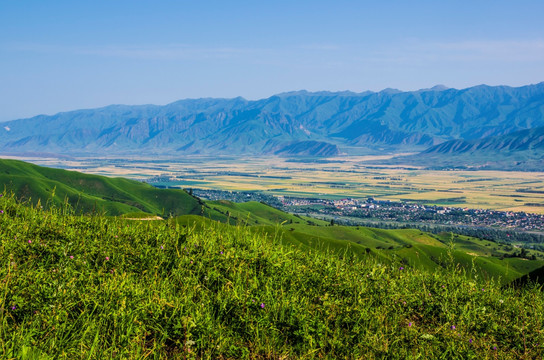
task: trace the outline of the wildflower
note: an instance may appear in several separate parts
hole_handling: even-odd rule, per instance
[[[404,267],[400,267],[399,270],[404,270]]]
[[[473,341],[473,339],[471,337],[469,340],[469,343],[472,343]]]
[[[493,350],[497,350],[497,346],[493,346]]]
[[[481,291],[485,291],[484,287],[483,289],[482,287]]]
[[[411,327],[412,326],[412,322],[409,322],[408,325],[408,327]]]
[[[28,240],[29,245],[31,243],[33,242],[30,240]]]
[[[107,256],[105,257],[106,261],[109,261],[111,259]]]
[[[74,256],[72,255],[70,255],[70,259],[74,259]]]
[[[223,251],[221,251],[220,253],[222,256],[223,252]]]
[[[163,244],[162,246],[161,244],[160,249],[163,250],[164,248]]]
[[[16,310],[16,306],[14,304],[11,308],[11,310],[14,310],[12,311]]]
[[[265,304],[263,302],[262,304],[261,302],[260,307],[264,309],[265,308]]]
[[[455,324],[454,326],[453,324],[451,327],[452,330],[455,330],[456,328]]]
[[[503,301],[505,300],[501,299],[499,301],[501,304],[505,302]]]

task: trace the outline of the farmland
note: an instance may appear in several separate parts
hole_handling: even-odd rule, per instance
[[[535,213],[544,213],[544,172],[519,172],[482,170],[478,171],[460,170],[431,170],[410,166],[391,166],[370,164],[372,160],[388,158],[385,156],[340,157],[325,159],[288,159],[277,157],[216,157],[188,156],[183,158],[158,159],[148,158],[119,159],[113,158],[95,158],[65,159],[34,157],[25,157],[20,159],[42,165],[62,168],[100,175],[128,177],[167,187],[260,191],[275,195],[327,198],[331,199],[349,197],[359,199],[372,197],[378,200],[405,201],[425,204]]]

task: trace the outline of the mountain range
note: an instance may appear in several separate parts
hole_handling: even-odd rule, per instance
[[[407,164],[439,168],[448,168],[457,167],[483,169],[494,169],[528,171],[542,171],[544,167],[544,126],[518,131],[504,135],[493,136],[480,139],[465,140],[461,139],[447,141],[431,147],[420,153],[413,155],[396,157],[384,162],[390,164]]]
[[[481,85],[461,90],[441,86],[410,92],[388,89],[378,92],[313,92],[301,91],[278,94],[265,99],[250,101],[239,97],[231,99],[194,99],[182,100],[166,105],[113,105],[101,108],[65,112],[50,116],[44,115],[0,123],[0,152],[20,154],[31,152],[76,155],[108,154],[113,155],[139,154],[160,155],[200,154],[221,155],[273,154],[283,156],[323,156],[367,154],[424,151],[423,154],[449,153],[490,148],[486,141],[498,144],[490,147],[506,146],[510,151],[519,151],[514,133],[544,126],[544,82],[538,84],[519,87]],[[543,147],[532,140],[531,149],[540,153]]]

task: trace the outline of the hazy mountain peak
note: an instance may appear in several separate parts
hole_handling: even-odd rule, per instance
[[[417,90],[418,93],[432,91],[439,92],[448,90],[452,88],[450,88],[442,84],[438,84],[430,88],[425,88]]]
[[[389,94],[398,94],[404,92],[398,89],[392,88],[386,88],[382,90],[378,93]]]

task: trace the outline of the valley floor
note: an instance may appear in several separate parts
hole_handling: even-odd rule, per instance
[[[478,170],[426,170],[420,167],[396,165],[389,166],[369,164],[378,158],[371,156],[301,159],[291,159],[275,157],[219,157],[185,156],[181,158],[134,158],[130,159],[100,158],[59,159],[55,158],[27,157],[20,159],[41,165],[63,168],[101,175],[127,177],[169,187],[245,191],[259,191],[269,194],[299,197],[317,197],[330,199],[353,198],[413,202],[421,204],[544,214],[544,172],[527,172]],[[395,155],[380,156],[380,160]]]

